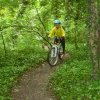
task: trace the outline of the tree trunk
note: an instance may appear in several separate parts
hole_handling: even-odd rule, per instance
[[[100,30],[98,33],[99,38],[98,36],[98,48],[97,48],[98,60],[99,68],[100,66]]]
[[[99,79],[99,66],[98,55],[98,51],[97,53],[98,49],[98,45],[99,41],[97,40],[99,40],[98,29],[98,16],[99,18],[98,13],[97,5],[95,0],[90,0],[88,6],[90,6],[90,30],[89,43],[91,51],[91,55],[93,56],[91,56],[93,67],[93,69],[92,74],[94,79]]]

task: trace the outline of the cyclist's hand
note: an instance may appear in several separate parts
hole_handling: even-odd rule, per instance
[[[62,40],[65,38],[63,37],[59,38]]]

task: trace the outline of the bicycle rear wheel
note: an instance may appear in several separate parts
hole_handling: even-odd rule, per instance
[[[56,50],[57,48],[52,47],[48,54],[48,62],[51,66],[55,66],[57,64],[58,60],[58,50]]]

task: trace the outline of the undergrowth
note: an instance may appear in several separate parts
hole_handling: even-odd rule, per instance
[[[68,44],[67,46],[67,50],[70,51],[71,58],[63,64],[61,65],[60,66],[55,73],[51,76],[50,81],[51,83],[51,87],[56,95],[57,95],[58,98],[59,96],[59,100],[100,100],[100,80],[95,80],[97,81],[92,80],[91,75],[91,70],[92,70],[91,66],[92,66],[90,61],[89,56],[88,50],[86,45],[82,44],[80,44],[80,47],[76,50],[73,45],[74,44]]]
[[[16,46],[13,50],[9,49],[7,49],[7,54],[5,59],[5,55],[4,57],[3,53],[1,53],[0,58],[1,56],[0,61],[0,100],[11,100],[10,93],[11,89],[17,82],[18,77],[22,75],[25,71],[33,67],[34,69],[36,66],[36,65],[44,61],[46,57],[46,51],[42,48],[42,44],[41,43],[37,41],[37,42],[33,44],[35,45],[28,45],[30,44],[26,45],[25,43],[25,46],[21,44],[17,46],[16,44]],[[0,52],[4,52],[2,51],[0,51]],[[22,46],[24,47],[21,47]]]

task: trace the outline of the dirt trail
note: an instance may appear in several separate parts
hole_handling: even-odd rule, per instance
[[[49,76],[56,70],[57,66],[56,66],[52,68],[51,68],[49,64],[45,62],[46,63],[44,63],[38,68],[34,70],[35,69],[31,69],[31,71],[29,71],[23,75],[19,81],[19,82],[14,88],[12,91],[12,96],[13,100],[56,100],[55,96],[49,91],[48,90]],[[64,58],[67,58],[68,57],[67,53]]]

